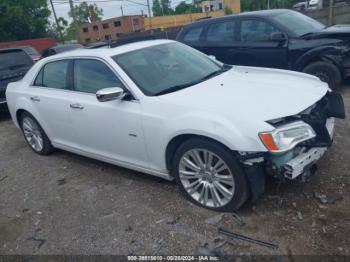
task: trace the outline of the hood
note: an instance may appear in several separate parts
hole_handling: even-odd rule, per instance
[[[274,69],[235,66],[230,70],[206,81],[179,91],[164,95],[158,97],[166,103],[211,112],[215,112],[224,116],[241,119],[243,115],[246,119],[252,119],[265,121],[298,114],[319,100],[327,93],[328,89],[327,84],[322,82],[316,77],[301,73],[289,71]]]
[[[350,35],[350,24],[345,24],[341,25],[336,25],[329,27],[325,28],[322,32],[327,33],[339,33],[346,34]]]
[[[350,40],[350,25],[335,25],[333,26],[324,28],[324,29],[318,32],[315,32],[306,36],[308,38],[316,39],[319,38],[330,38],[342,40]]]

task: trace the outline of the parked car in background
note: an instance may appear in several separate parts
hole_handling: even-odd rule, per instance
[[[310,0],[309,3],[308,9],[310,10],[314,10],[322,8],[322,1],[318,0]]]
[[[104,48],[108,48],[109,46],[109,44],[105,42],[96,42],[88,44],[84,47],[88,49]]]
[[[344,107],[341,95],[330,93],[327,84],[313,76],[301,73],[274,69],[232,66],[214,61],[206,55],[178,42],[166,40],[156,40],[133,43],[114,48],[94,50],[81,49],[40,60],[35,64],[22,81],[9,84],[6,95],[12,119],[23,132],[25,140],[34,152],[45,155],[58,148],[167,179],[175,179],[184,195],[198,205],[220,211],[228,211],[239,208],[248,198],[255,199],[264,192],[265,176],[271,175],[282,180],[300,178],[305,180],[315,172],[315,163],[324,153],[331,144],[334,131],[334,117],[344,118]]]
[[[54,55],[60,53],[73,50],[75,49],[84,48],[82,45],[78,44],[64,44],[60,45],[54,46],[53,47],[46,49],[43,53],[43,57],[46,57]]]
[[[4,49],[0,49],[0,111],[4,111],[7,110],[5,93],[7,85],[11,82],[17,81],[23,78],[26,72],[30,69],[34,62],[30,56],[25,52],[23,48],[8,48]]]
[[[308,73],[316,76],[329,84],[330,88],[335,88],[342,80],[350,75],[350,59],[349,55],[350,43],[350,30],[346,28],[340,29],[336,27],[327,28],[321,23],[298,12],[290,10],[265,10],[261,11],[251,12],[200,21],[184,26],[178,35],[177,40],[197,49],[209,55],[215,56],[218,60],[228,64],[254,66],[286,69]]]
[[[36,62],[42,58],[42,57],[38,51],[34,48],[30,46],[21,46],[23,47],[18,47],[24,50],[32,59],[35,63]]]
[[[293,4],[293,9],[297,11],[303,11],[307,9],[308,3],[309,2],[304,1],[306,2],[300,2],[294,5]]]

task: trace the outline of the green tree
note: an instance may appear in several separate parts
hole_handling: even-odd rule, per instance
[[[38,38],[47,36],[47,31],[50,25],[49,20],[50,12],[48,8],[46,0],[0,0],[0,41],[11,41],[29,39],[34,38]]]
[[[268,4],[269,2],[269,7],[270,9],[279,8],[292,8],[293,5],[301,1],[299,0],[244,0],[242,1],[241,2],[241,10],[242,12],[246,11],[261,10],[268,9]]]
[[[170,15],[174,14],[174,10],[171,8],[171,4],[170,0],[160,0],[161,10],[162,8],[161,12],[162,10],[162,15]]]
[[[78,5],[74,5],[74,10],[76,21],[78,26],[87,23],[89,23],[89,17],[91,17],[89,6],[87,2],[83,2]],[[72,40],[76,39],[76,28],[73,20],[68,26],[66,29],[65,34],[65,40]],[[92,6],[93,12],[96,20],[102,20],[103,14],[103,10],[102,8],[98,8],[98,6],[94,3]],[[69,11],[68,14],[73,19],[73,15],[71,11]]]
[[[76,29],[73,22],[71,22],[65,30],[65,35],[64,39],[67,40],[72,40],[76,39]]]
[[[200,7],[196,6],[196,4],[188,4],[184,1],[181,1],[175,8],[175,14],[181,14],[192,13],[201,12],[201,11]]]
[[[56,23],[57,22],[51,22],[48,28],[48,35],[49,35],[58,41],[61,41],[61,38],[59,32],[60,30],[62,34],[65,41],[66,39],[67,41],[67,31],[68,21],[63,18],[64,17],[60,17],[56,20],[58,20],[58,27]]]
[[[160,16],[162,15],[162,11],[161,7],[160,2],[159,0],[153,0],[152,10],[153,14],[153,16]]]
[[[86,1],[74,6],[74,11],[77,23],[80,25],[89,22],[90,12],[89,6]],[[91,6],[93,6],[93,11],[97,20],[101,20],[103,16],[103,9],[99,8],[95,3]],[[72,18],[73,18],[73,15],[71,11],[69,11],[68,15]]]

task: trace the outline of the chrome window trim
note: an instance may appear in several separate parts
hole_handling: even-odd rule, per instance
[[[67,58],[65,58],[63,59],[51,60],[46,62],[46,63],[42,65],[38,71],[37,71],[35,75],[31,81],[29,85],[29,87],[44,88],[46,88],[58,90],[69,90],[65,88],[60,89],[58,88],[47,87],[39,86],[34,85],[35,81],[40,73],[44,68],[47,64],[54,62],[56,62],[66,60],[71,60]]]
[[[92,56],[74,56],[70,57],[65,57],[53,59],[48,61],[44,63],[36,73],[32,80],[31,81],[29,87],[39,88],[46,89],[57,90],[73,92],[77,92],[81,94],[87,94],[95,96],[95,94],[78,91],[70,89],[62,89],[46,87],[38,86],[34,85],[34,83],[38,75],[43,68],[49,63],[65,60],[66,60],[87,59],[100,61],[106,65],[118,78],[122,83],[127,91],[131,94],[133,98],[131,101],[139,101],[139,99],[126,82],[120,75],[110,64],[107,60],[100,57]]]

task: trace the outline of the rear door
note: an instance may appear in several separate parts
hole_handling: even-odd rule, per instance
[[[50,62],[49,62],[43,66],[32,85],[28,89],[28,98],[30,102],[35,110],[35,115],[53,143],[56,143],[62,145],[68,145],[74,142],[74,138],[72,134],[72,126],[69,117],[69,100],[68,102],[69,94],[68,72],[71,60],[66,59]]]
[[[236,49],[236,58],[237,64],[251,66],[257,66],[275,68],[280,68],[284,69],[288,68],[287,58],[288,50],[288,40],[277,41],[269,39],[272,32],[281,32],[277,28],[268,21],[256,18],[242,18],[240,21],[238,33],[238,43]]]

